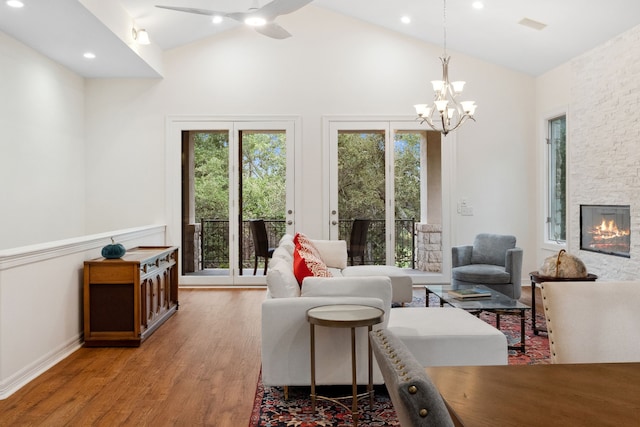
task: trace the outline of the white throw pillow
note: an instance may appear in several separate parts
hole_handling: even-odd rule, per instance
[[[333,268],[343,269],[347,267],[347,246],[345,240],[315,240],[311,239],[311,241],[317,249],[322,260],[328,267]]]
[[[277,258],[269,267],[266,280],[269,293],[272,298],[281,298],[300,297],[300,287],[293,273],[292,264],[282,259]]]

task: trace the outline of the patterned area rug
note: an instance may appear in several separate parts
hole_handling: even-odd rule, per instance
[[[249,426],[254,427],[315,427],[352,426],[353,422],[350,411],[341,406],[328,401],[320,400],[316,402],[316,414],[311,413],[310,387],[289,387],[289,395],[288,400],[284,399],[282,387],[265,387],[259,379],[255,397],[254,405]],[[369,408],[368,398],[359,401],[360,417],[357,425],[374,427],[399,426],[394,409],[385,387],[375,385],[373,409]],[[332,397],[349,396],[352,389],[348,386],[323,386],[316,389],[317,394]],[[351,408],[351,399],[343,399],[342,403]],[[359,388],[359,392],[365,392],[364,388]]]
[[[312,414],[309,396],[310,387],[290,387],[288,400],[284,399],[282,387],[265,387],[259,378],[257,386],[252,414],[249,427],[340,427],[353,425],[350,412],[341,406],[327,401],[318,401],[316,407],[316,413]],[[531,326],[531,310],[526,313],[525,334],[526,354],[513,350],[509,351],[508,363],[513,365],[530,364],[549,364],[549,346],[546,334],[534,335]],[[364,410],[358,425],[375,427],[388,426],[399,426],[392,404],[384,386],[376,386],[374,406],[371,410],[366,399],[359,403]],[[501,316],[500,328],[507,337],[508,345],[518,345],[520,341],[520,320],[518,315]],[[326,387],[318,387],[317,394],[332,396],[340,396],[351,395],[350,387]],[[406,306],[425,307],[425,291],[415,289],[413,301]],[[480,318],[495,327],[495,315],[488,313],[481,313]],[[431,295],[430,306],[437,307],[439,303],[437,297]],[[538,325],[544,325],[544,317],[538,314],[537,319]],[[342,402],[350,407],[350,399],[346,399]]]

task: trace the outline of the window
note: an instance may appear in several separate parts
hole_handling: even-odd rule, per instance
[[[547,138],[548,154],[547,160],[548,164],[548,182],[547,193],[548,197],[547,220],[547,240],[562,243],[566,243],[566,116],[563,115],[558,117],[548,120],[548,134]]]

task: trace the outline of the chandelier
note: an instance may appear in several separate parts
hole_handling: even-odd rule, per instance
[[[446,0],[442,0],[444,4],[443,23],[444,32],[443,55],[440,59],[442,64],[442,80],[437,80],[431,81],[435,94],[433,104],[420,104],[414,105],[417,114],[421,124],[426,122],[430,127],[446,136],[449,132],[453,131],[459,127],[469,119],[475,121],[474,114],[477,106],[474,101],[465,101],[459,102],[456,98],[462,93],[465,83],[464,81],[459,81],[449,82],[448,69],[450,57],[447,55],[446,44]]]

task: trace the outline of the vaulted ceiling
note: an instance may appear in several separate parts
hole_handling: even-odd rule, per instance
[[[0,1],[0,30],[85,77],[160,77],[153,63],[165,51],[245,25],[227,18],[215,25],[211,17],[155,8],[162,5],[208,9],[226,12],[248,11],[257,0],[99,0],[22,0],[25,7],[13,9]],[[483,0],[484,9],[472,8],[473,0],[448,0],[446,16],[448,50],[460,52],[534,76],[539,75],[639,24],[640,20],[640,0]],[[323,8],[440,46],[443,42],[443,0],[314,0],[304,8]],[[152,41],[152,46],[137,46],[131,39],[131,25],[146,29]],[[85,51],[99,52],[100,62],[90,62],[82,56]],[[410,17],[410,23],[400,22],[403,16]],[[294,11],[286,19],[296,19]],[[258,0],[260,7],[269,0]],[[287,42],[273,39],[273,44]]]

